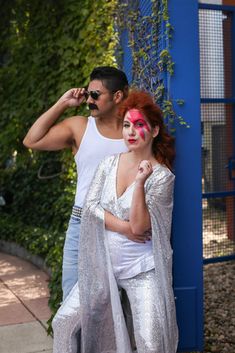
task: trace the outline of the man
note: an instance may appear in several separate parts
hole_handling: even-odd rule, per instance
[[[118,117],[118,109],[121,102],[128,95],[128,82],[124,72],[113,67],[104,66],[95,68],[90,75],[90,82],[86,91],[84,88],[73,88],[68,91],[47,111],[37,119],[28,132],[23,142],[26,147],[37,150],[58,150],[66,148],[71,148],[76,163],[78,175],[75,203],[72,212],[66,236],[63,255],[63,269],[62,278],[63,300],[65,299],[78,279],[78,243],[80,222],[83,203],[85,196],[99,162],[106,156],[126,151],[126,147],[122,138],[122,121]],[[63,120],[62,122],[56,123],[59,118],[67,108],[81,106],[85,99],[91,112],[91,116],[88,119],[82,116],[74,116]],[[130,239],[135,240],[135,237],[131,231],[127,235]]]

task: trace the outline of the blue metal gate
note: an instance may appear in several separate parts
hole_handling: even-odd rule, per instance
[[[235,116],[235,97],[234,93],[235,86],[233,70],[234,54],[234,38],[235,20],[234,15],[235,7],[201,4],[199,11],[200,48],[201,96],[202,153],[202,178],[203,192],[202,196],[203,224],[203,252],[204,262],[208,262],[226,260],[234,256],[235,218],[235,148],[234,144],[235,128],[234,120]]]

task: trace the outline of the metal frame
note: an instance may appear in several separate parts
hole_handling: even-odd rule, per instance
[[[235,121],[235,77],[234,73],[232,78],[233,96],[234,98],[227,98],[223,99],[217,98],[200,98],[201,104],[205,103],[207,104],[209,103],[234,104],[234,121]],[[207,4],[199,3],[198,6],[199,9],[214,10],[221,11],[225,11],[232,12],[235,16],[235,6],[223,5],[224,4],[219,5]],[[235,196],[235,187],[234,191],[216,192],[202,193],[202,199],[215,198],[231,196]],[[203,259],[203,263],[206,264],[227,261],[235,259],[235,254],[231,255],[225,256]],[[232,46],[232,57],[235,58],[235,40],[233,40]],[[235,17],[233,20],[233,26],[232,30],[233,34],[233,39],[235,38]],[[233,125],[233,136],[235,136],[235,123]],[[235,156],[235,149],[234,154]]]

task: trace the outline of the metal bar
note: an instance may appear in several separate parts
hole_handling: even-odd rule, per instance
[[[235,254],[231,255],[223,256],[219,257],[215,257],[211,258],[203,259],[203,263],[204,265],[212,263],[223,262],[228,261],[235,260]]]
[[[215,103],[230,104],[234,104],[235,102],[235,98],[201,98],[200,100],[202,104],[207,103]]]
[[[200,3],[197,5],[199,5],[199,9],[218,10],[221,11],[235,11],[235,6],[223,5],[208,4],[204,4]]]
[[[232,18],[232,34],[231,32],[232,38],[231,36],[232,44],[231,42],[232,50],[232,63],[234,63],[235,53],[235,18],[234,13],[233,11]],[[235,96],[235,78],[234,69],[234,65],[231,66],[233,66],[232,71],[232,95]],[[233,134],[234,140],[232,141],[235,141],[235,124],[233,124]],[[235,109],[233,109],[233,121],[235,121]],[[235,155],[235,143],[233,143],[233,152]],[[235,186],[234,187],[235,189]]]
[[[221,197],[234,196],[235,194],[235,190],[231,191],[219,192],[213,192],[203,193],[202,196],[203,199],[208,198],[217,198]]]

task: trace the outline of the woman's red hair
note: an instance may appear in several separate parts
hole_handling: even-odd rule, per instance
[[[175,157],[174,138],[167,133],[163,119],[163,115],[161,110],[158,105],[154,103],[153,99],[147,92],[134,90],[130,92],[127,98],[123,102],[120,107],[119,112],[120,115],[123,119],[126,113],[126,112],[133,108],[141,111],[143,115],[147,118],[149,122],[152,127],[159,126],[159,131],[158,135],[154,138],[152,148],[155,157],[160,164],[165,164],[168,168],[172,169],[173,162]]]

